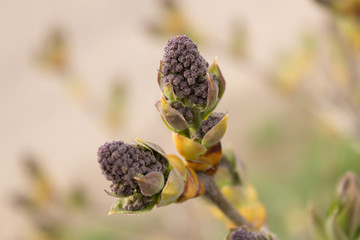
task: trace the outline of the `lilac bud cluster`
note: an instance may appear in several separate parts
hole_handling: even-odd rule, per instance
[[[125,199],[125,201],[123,205],[123,209],[127,211],[135,211],[140,210],[146,207],[147,206],[154,204],[154,200],[150,197],[146,197],[142,195],[138,194],[134,194],[136,195],[132,195]]]
[[[175,103],[171,104],[171,107],[178,111],[185,119],[188,122],[193,120],[193,114],[190,107],[183,106],[181,102],[173,102]]]
[[[249,231],[245,228],[241,228],[231,234],[229,240],[260,240],[265,238],[262,238],[257,234]]]
[[[103,174],[106,178],[108,180],[112,182],[110,189],[116,194],[123,197],[127,197],[132,195],[135,193],[141,193],[140,189],[134,177],[141,175],[145,175],[151,172],[160,172],[164,174],[168,167],[168,163],[166,159],[156,152],[152,152],[138,145],[134,145],[126,144],[121,141],[115,141],[110,143],[106,143],[98,149],[98,161]]]
[[[172,38],[168,41],[162,61],[161,78],[161,84],[162,88],[166,83],[169,83],[173,89],[175,94],[180,100],[187,99],[192,103],[198,106],[202,106],[207,103],[208,87],[207,72],[209,64],[206,61],[200,54],[196,45],[188,36],[177,36]]]
[[[213,127],[219,123],[221,119],[223,119],[225,115],[224,113],[212,113],[207,119],[202,122],[200,127],[197,131],[195,137],[198,139],[200,139],[204,137],[206,133],[210,131]]]

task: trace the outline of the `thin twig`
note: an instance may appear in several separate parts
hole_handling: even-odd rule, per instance
[[[198,176],[202,183],[204,184],[205,188],[205,194],[204,196],[208,199],[222,211],[235,225],[240,226],[246,226],[252,229],[253,227],[237,210],[223,195],[220,191],[216,184],[214,179],[213,176],[210,176],[203,173],[198,173]]]
[[[351,90],[355,89],[358,87],[360,79],[358,67],[356,64],[357,61],[350,47],[348,42],[343,34],[340,30],[334,18],[331,18],[329,24],[331,32],[330,32],[334,38],[338,43],[338,44],[347,64],[350,80],[351,85],[349,91],[344,92],[340,89],[332,82],[334,90],[337,94],[338,99],[347,106],[349,111],[352,116],[355,131],[354,136],[360,143],[360,111],[358,107],[354,101],[354,99],[351,94]],[[330,77],[332,75],[327,75]]]

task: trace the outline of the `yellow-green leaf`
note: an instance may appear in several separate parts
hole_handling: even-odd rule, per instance
[[[160,197],[160,200],[157,205],[159,207],[167,205],[176,201],[182,193],[184,189],[184,182],[183,178],[176,169],[172,169],[168,177],[168,179]]]
[[[172,133],[174,134],[172,135],[175,146],[177,150],[185,159],[196,160],[200,155],[204,154],[207,150],[204,146],[195,141],[191,139],[176,133]]]
[[[175,109],[171,107],[171,105],[167,102],[163,96],[162,95],[161,100],[157,101],[155,105],[158,110],[168,125],[177,132],[183,131],[184,130],[188,128],[188,125],[183,115]]]
[[[185,166],[181,159],[175,155],[168,155],[168,159],[171,166],[182,176],[185,181],[187,176],[187,171]]]
[[[208,148],[214,145],[219,142],[224,135],[226,131],[227,127],[227,123],[228,115],[227,113],[220,121],[220,122],[213,127],[210,131],[206,133],[202,141],[202,143],[204,146]]]

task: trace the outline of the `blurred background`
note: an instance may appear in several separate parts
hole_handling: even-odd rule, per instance
[[[352,1],[345,1],[349,6],[338,6],[332,1],[290,0],[242,1],[189,0],[119,1],[75,1],[15,0],[0,2],[0,138],[1,154],[0,239],[179,239],[211,240],[224,239],[227,232],[225,225],[214,217],[203,200],[199,198],[180,205],[174,204],[141,216],[107,216],[108,209],[114,200],[103,192],[109,185],[98,168],[97,148],[107,141],[122,140],[128,142],[137,137],[158,143],[169,153],[175,153],[170,133],[163,124],[154,104],[160,95],[157,83],[157,71],[167,40],[174,35],[187,34],[196,42],[201,53],[210,64],[216,56],[227,83],[227,90],[217,111],[229,112],[228,130],[222,145],[232,147],[247,169],[246,176],[252,183],[266,209],[269,228],[282,239],[309,239],[309,206],[329,206],[338,178],[349,169],[360,174],[360,45],[359,8],[351,7]]]

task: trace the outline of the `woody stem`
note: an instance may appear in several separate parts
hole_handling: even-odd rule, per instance
[[[220,191],[217,185],[216,184],[213,176],[210,176],[203,173],[198,173],[198,176],[201,182],[203,183],[205,188],[205,192],[204,196],[220,209],[236,226],[246,226],[252,229],[253,227],[237,210],[224,196]]]

